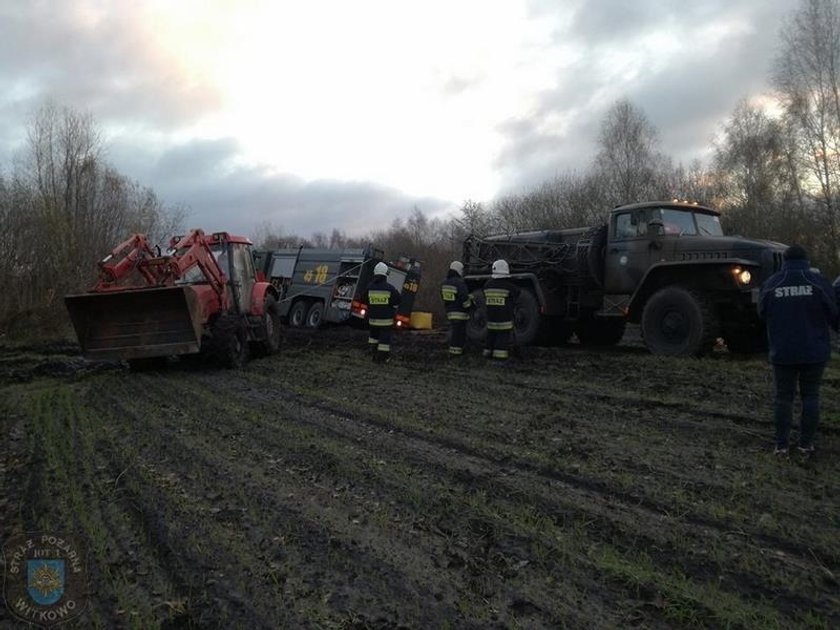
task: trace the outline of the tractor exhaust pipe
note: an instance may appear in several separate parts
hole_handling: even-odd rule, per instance
[[[84,357],[93,360],[123,360],[195,353],[200,350],[202,329],[201,311],[194,292],[191,287],[181,286],[79,294],[65,297],[65,304],[76,332]]]

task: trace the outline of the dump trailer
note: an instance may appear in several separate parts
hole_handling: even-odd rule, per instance
[[[96,360],[127,360],[133,368],[146,367],[174,355],[207,354],[229,367],[241,366],[251,350],[256,354],[271,354],[278,349],[281,336],[279,298],[276,288],[257,275],[248,238],[221,232],[206,235],[196,228],[187,235],[172,237],[168,251],[164,256],[141,234],[134,234],[99,262],[99,280],[89,292],[65,296],[65,303],[85,358]]]
[[[710,350],[718,338],[723,338],[731,351],[741,353],[756,352],[766,347],[766,335],[756,309],[761,282],[781,268],[784,244],[723,234],[718,211],[697,204],[675,200],[664,202],[645,202],[613,208],[606,223],[582,228],[526,232],[481,238],[469,236],[464,243],[465,280],[478,305],[468,323],[468,337],[479,342],[486,334],[486,315],[481,288],[489,276],[494,259],[508,260],[512,280],[522,289],[515,309],[514,338],[517,345],[566,343],[574,334],[582,345],[603,346],[616,344],[622,339],[627,322],[639,323],[646,347],[654,354],[698,356]]]
[[[280,314],[290,327],[318,328],[324,323],[363,322],[367,311],[366,289],[373,276],[373,269],[378,262],[385,262],[389,268],[388,281],[401,292],[402,298],[396,317],[396,325],[401,328],[408,328],[415,298],[421,278],[421,263],[403,256],[395,262],[384,261],[384,251],[371,246],[364,248],[289,248],[255,252],[256,265],[280,294]]]

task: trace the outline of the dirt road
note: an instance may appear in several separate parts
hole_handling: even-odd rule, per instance
[[[0,345],[0,412],[4,444],[0,454],[2,538],[29,531],[60,531],[78,538],[88,547],[89,603],[77,627],[543,628],[694,627],[840,627],[840,371],[834,365],[827,371],[817,459],[780,461],[771,454],[769,369],[763,359],[739,360],[722,351],[702,360],[654,357],[632,342],[600,353],[572,347],[531,349],[502,368],[473,355],[449,361],[440,334],[399,334],[391,364],[376,366],[365,353],[365,332],[335,328],[314,334],[288,332],[281,355],[253,361],[242,371],[216,370],[196,362],[171,363],[165,370],[135,374],[118,365],[91,365],[78,358],[73,344]],[[0,625],[13,624],[10,612],[2,609]]]

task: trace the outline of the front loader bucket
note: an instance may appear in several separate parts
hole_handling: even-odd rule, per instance
[[[85,358],[100,360],[132,359],[194,353],[200,350],[202,323],[195,294],[190,287],[182,286],[71,295],[65,297],[65,302]]]

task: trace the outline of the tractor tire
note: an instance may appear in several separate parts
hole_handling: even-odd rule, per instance
[[[231,369],[238,369],[244,366],[248,358],[248,348],[246,326],[242,316],[232,314],[223,314],[218,317],[211,327],[212,335],[211,347],[216,360],[223,367]]]
[[[300,300],[295,302],[288,314],[288,318],[289,326],[293,328],[299,328],[304,326],[307,318],[306,317],[308,309],[308,303],[304,300]]]
[[[708,352],[713,346],[718,335],[719,324],[711,306],[702,294],[684,287],[673,286],[662,288],[649,299],[643,310],[641,328],[646,347],[655,355],[679,356],[700,356]]]
[[[477,344],[483,344],[487,335],[487,316],[484,295],[482,290],[475,290],[470,294],[475,305],[470,314],[469,320],[467,321],[466,332],[468,339]]]
[[[579,342],[583,346],[600,347],[613,346],[618,344],[623,338],[626,327],[626,320],[623,318],[598,319],[592,318],[582,320],[576,324],[575,329]]]
[[[263,320],[262,325],[261,338],[251,343],[251,350],[255,357],[268,356],[277,352],[280,347],[282,335],[282,327],[279,306],[276,299],[270,295],[265,297]]]
[[[324,305],[322,301],[314,301],[309,308],[306,315],[305,326],[311,329],[319,329],[323,321]]]
[[[541,327],[541,316],[538,302],[532,291],[525,289],[521,289],[519,296],[514,306],[514,335],[513,344],[517,346],[524,346],[531,345],[536,340]]]

